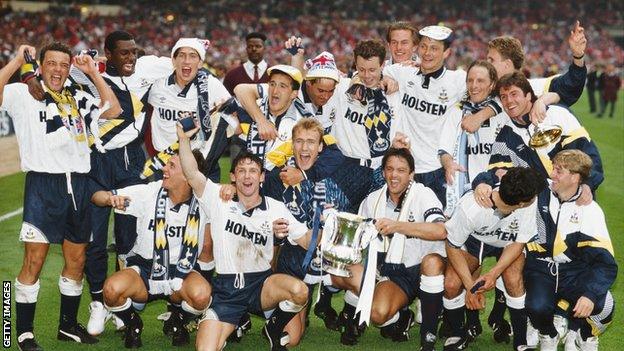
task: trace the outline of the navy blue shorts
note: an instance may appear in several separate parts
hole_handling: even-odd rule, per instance
[[[307,250],[298,245],[293,245],[287,240],[280,249],[276,270],[276,272],[286,274],[297,278],[304,281],[306,275],[321,275],[321,267],[314,255],[307,270],[305,272],[302,266]]]
[[[391,281],[399,286],[408,297],[408,306],[417,297],[420,289],[421,272],[420,271],[420,264],[409,267],[407,267],[403,264],[396,264],[382,263],[380,267],[380,274],[382,277],[386,277]]]
[[[151,294],[149,291],[149,279],[151,272],[153,260],[144,258],[138,255],[133,255],[127,257],[126,267],[138,267],[140,277],[145,287],[148,292],[148,298],[147,302],[156,300],[167,297],[163,294]],[[169,264],[168,272],[173,272],[177,266]]]
[[[446,204],[446,191],[445,182],[446,184],[444,169],[440,168],[431,172],[423,173],[416,173],[414,177],[416,181],[420,182],[425,186],[433,190],[436,196],[440,201],[445,208]]]
[[[482,242],[470,235],[467,240],[464,244],[468,253],[474,257],[478,259],[480,266],[483,262],[484,258],[489,257],[494,257],[498,260],[502,253],[504,248],[495,247],[488,244]]]
[[[268,277],[273,274],[271,270],[261,272],[249,273],[243,273],[244,279],[241,280],[236,274],[218,274],[212,279],[213,291],[212,301],[210,308],[216,315],[219,321],[237,325],[245,312],[252,313],[264,317],[263,311],[261,305],[261,295],[263,284]],[[240,287],[243,282],[244,286]]]
[[[27,172],[25,181],[23,222],[20,234],[20,241],[60,244],[65,240],[75,243],[88,243],[91,239],[91,220],[90,201],[93,191],[87,174],[71,173],[71,184],[73,195],[68,193],[67,178],[65,174],[56,174],[33,172]]]

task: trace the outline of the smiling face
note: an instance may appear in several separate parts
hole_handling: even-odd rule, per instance
[[[270,113],[276,116],[282,114],[289,108],[292,101],[296,98],[298,91],[293,89],[292,82],[293,82],[291,77],[281,72],[276,71],[271,74],[269,82],[269,109]]]
[[[234,183],[238,196],[247,198],[259,195],[260,187],[260,183],[264,181],[264,173],[259,165],[250,159],[241,159],[230,174],[230,179]]]
[[[120,40],[115,43],[115,49],[111,51],[106,50],[105,53],[109,64],[113,66],[121,76],[129,76],[133,74],[135,70],[138,49],[134,40]]]
[[[368,59],[366,59],[360,56],[356,56],[356,69],[359,77],[364,85],[369,88],[376,88],[379,84],[381,80],[381,76],[383,65],[379,57],[375,56]]]
[[[306,171],[312,167],[318,158],[319,153],[322,151],[322,137],[317,130],[311,129],[301,129],[293,130],[293,151],[296,163],[301,170]]]
[[[398,29],[390,32],[389,35],[390,40],[388,44],[390,52],[392,56],[393,63],[399,63],[413,59],[411,58],[416,48],[412,35],[412,31],[405,29]]]
[[[182,186],[188,186],[188,184],[181,167],[179,156],[177,155],[171,157],[167,163],[163,168],[163,178],[162,187],[168,190],[178,189]]]
[[[65,82],[68,77],[71,63],[71,59],[69,54],[60,51],[48,50],[45,53],[41,67],[41,76],[46,86],[50,89],[57,92],[61,91],[63,89]]]
[[[306,87],[308,96],[313,104],[318,107],[324,106],[334,94],[336,83],[333,79],[325,78],[319,78],[312,81],[306,81]]]
[[[444,42],[426,37],[422,37],[417,49],[418,55],[421,60],[420,70],[425,74],[434,72],[441,68],[444,64],[444,60],[450,55],[450,48],[444,49]]]
[[[553,165],[553,169],[550,175],[552,182],[551,188],[555,193],[560,194],[564,194],[573,193],[577,190],[580,183],[581,178],[579,174],[571,172],[567,169],[562,164],[555,162]]]
[[[531,101],[532,97],[530,92],[525,94],[520,88],[514,85],[506,87],[501,87],[499,93],[500,99],[504,110],[509,117],[519,122],[523,121],[521,117],[530,112],[533,103]]]
[[[410,182],[414,178],[414,173],[410,171],[410,167],[408,163],[404,158],[397,156],[390,156],[387,161],[383,171],[384,177],[391,197],[398,197],[405,192]]]
[[[175,72],[176,82],[181,86],[185,86],[195,78],[199,69],[202,65],[201,57],[195,49],[188,47],[182,47],[177,50],[173,59],[173,64]]]
[[[484,67],[479,65],[471,67],[467,74],[467,88],[470,99],[473,102],[478,103],[483,101],[489,96],[493,89],[495,84],[491,79],[488,70]]]

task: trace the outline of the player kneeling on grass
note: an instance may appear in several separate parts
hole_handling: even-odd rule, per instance
[[[382,167],[386,185],[381,189],[370,194],[360,206],[360,215],[376,219],[375,226],[380,235],[391,239],[385,259],[377,267],[375,258],[383,245],[381,239],[374,239],[369,246],[368,266],[365,271],[361,264],[348,267],[353,277],[347,278],[332,276],[332,285],[349,290],[345,294],[345,307],[341,314],[345,321],[345,329],[341,336],[341,343],[349,345],[355,344],[359,335],[358,323],[368,321],[369,314],[373,323],[380,326],[381,335],[394,341],[405,341],[409,339],[408,331],[414,321],[414,313],[408,308],[417,296],[421,299],[423,317],[420,334],[421,350],[434,350],[436,327],[442,305],[444,261],[444,217],[441,204],[432,190],[414,181],[414,160],[408,148],[390,148],[382,158]],[[375,273],[378,269],[382,277],[375,286]],[[357,306],[363,317],[358,321],[355,316]]]
[[[114,191],[97,191],[91,199],[97,206],[111,206],[137,218],[137,239],[133,248],[127,258],[127,268],[115,273],[105,281],[103,292],[106,307],[126,324],[125,339],[125,348],[137,348],[141,346],[141,335],[143,324],[132,302],[144,303],[160,298],[168,298],[171,303],[180,307],[173,309],[171,318],[174,323],[171,334],[173,347],[189,344],[189,332],[184,326],[190,319],[201,314],[209,305],[211,288],[207,281],[194,268],[202,246],[204,230],[208,217],[200,208],[198,199],[194,197],[190,186],[183,174],[178,156],[173,156],[163,169],[163,180],[144,184],[131,186]],[[195,157],[203,159],[198,152]]]
[[[289,339],[283,331],[288,322],[305,307],[308,299],[308,287],[300,280],[284,274],[272,274],[271,261],[273,254],[273,237],[290,237],[303,247],[307,247],[311,234],[306,225],[297,221],[283,203],[260,195],[260,184],[264,179],[263,163],[257,156],[243,152],[233,159],[230,176],[236,188],[236,197],[224,203],[219,197],[220,187],[208,179],[199,171],[190,149],[190,138],[199,128],[184,133],[180,124],[177,128],[183,170],[201,206],[211,217],[211,234],[214,246],[221,249],[213,251],[217,275],[213,279],[213,302],[200,321],[196,345],[198,350],[222,350],[227,338],[235,329],[242,315],[247,311],[269,317],[262,331],[269,340],[272,350],[285,350]]]
[[[446,222],[447,240],[446,250],[449,262],[445,275],[444,309],[453,334],[446,340],[444,350],[465,350],[468,343],[466,328],[463,324],[466,304],[470,309],[484,309],[484,292],[493,288],[498,277],[502,275],[508,295],[506,299],[514,332],[513,343],[515,351],[527,349],[526,335],[527,319],[525,309],[525,291],[522,276],[525,258],[522,253],[526,243],[537,233],[536,220],[536,196],[544,187],[545,181],[538,172],[530,168],[512,168],[503,176],[499,186],[491,193],[492,208],[484,208],[479,205],[472,192],[467,193],[461,198],[450,219]],[[485,257],[497,257],[497,262],[492,269],[475,280],[472,275],[481,265]]]
[[[613,255],[613,248],[603,213],[599,205],[595,202],[582,206],[575,203],[581,193],[581,185],[588,179],[592,165],[592,159],[580,150],[564,150],[554,156],[549,189],[540,194],[538,208],[549,208],[539,213],[546,230],[526,246],[528,250],[525,272],[527,295],[526,301],[527,313],[532,323],[540,332],[540,350],[556,351],[560,337],[553,323],[553,317],[558,300],[563,299],[558,305],[566,310],[566,315],[569,319],[569,332],[566,338],[566,351],[579,350],[598,350],[598,337],[612,321],[615,301],[609,290],[616,278],[618,267]]]

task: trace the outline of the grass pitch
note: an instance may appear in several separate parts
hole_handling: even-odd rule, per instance
[[[624,240],[621,235],[624,230],[623,203],[624,195],[624,93],[620,92],[615,117],[598,119],[589,113],[587,97],[583,96],[573,109],[598,146],[604,163],[605,179],[598,192],[597,199],[605,213],[609,230],[620,267],[624,267],[624,261],[621,256],[624,251]],[[62,258],[59,246],[52,246],[41,276],[41,286],[35,320],[35,331],[39,342],[45,350],[117,350],[123,348],[121,334],[115,332],[110,323],[96,345],[88,346],[56,341],[59,308],[58,277],[62,267]],[[356,347],[344,347],[339,342],[339,333],[326,330],[319,319],[312,315],[311,322],[304,339],[297,350],[413,350],[419,348],[418,327],[414,327],[410,333],[412,339],[404,343],[394,343],[380,337],[376,328],[369,328]],[[21,223],[21,215],[0,222],[0,275],[4,281],[14,281],[21,265],[23,248],[17,239]],[[153,302],[141,314],[145,324],[143,335],[143,350],[162,350],[171,348],[170,340],[162,335],[161,322],[156,320],[156,316],[165,310],[164,302]],[[0,192],[2,196],[0,203],[0,216],[22,207],[24,177],[22,173],[0,178]],[[484,332],[468,349],[473,350],[510,350],[512,346],[495,344],[486,321],[493,297],[491,292],[488,296],[488,311],[481,313]],[[253,318],[253,330],[246,335],[241,343],[228,345],[227,350],[245,350],[268,349],[268,344],[260,335],[261,319]],[[621,317],[616,313],[614,323],[600,339],[601,350],[620,350],[620,337],[624,337]],[[90,299],[85,287],[78,320],[86,325]],[[614,296],[619,310],[624,302],[624,289],[620,278],[613,287]],[[338,312],[342,307],[342,294],[334,297],[333,306]],[[12,334],[12,349],[17,350],[16,336]],[[114,269],[113,257],[109,261],[109,272]],[[221,168],[230,169],[225,159]],[[442,349],[442,342],[438,340],[437,349]],[[181,350],[194,349],[192,345]]]

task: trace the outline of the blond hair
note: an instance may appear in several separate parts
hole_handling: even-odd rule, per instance
[[[324,131],[322,126],[320,122],[314,118],[302,118],[293,126],[292,133],[292,139],[294,140],[297,133],[301,130],[305,130],[316,131],[319,136],[319,145],[323,139]]]
[[[572,173],[579,174],[581,178],[581,182],[586,181],[589,177],[593,163],[591,158],[585,153],[579,150],[575,149],[565,150],[561,151],[554,156],[552,161],[553,165],[556,164],[560,165],[567,170]]]

